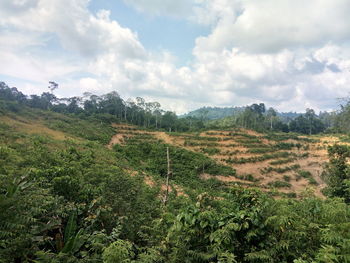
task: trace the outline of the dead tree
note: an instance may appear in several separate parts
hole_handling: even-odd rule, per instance
[[[172,174],[172,172],[170,170],[170,160],[169,151],[169,147],[167,147],[167,168],[166,185],[166,191],[164,199],[164,205],[166,205],[168,200],[169,190],[169,180]]]

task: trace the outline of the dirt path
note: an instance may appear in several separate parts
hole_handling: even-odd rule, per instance
[[[155,136],[158,139],[163,141],[167,144],[175,144],[175,143],[171,136],[170,136],[164,132],[151,132],[151,134]]]
[[[115,144],[119,144],[123,143],[124,139],[124,136],[121,134],[115,134],[111,139],[108,145],[106,146],[110,149],[112,149],[112,148]]]
[[[230,176],[212,175],[204,173],[200,175],[200,178],[206,180],[213,178],[218,180],[222,182],[229,182],[227,183],[236,182],[245,183],[245,184],[250,182],[248,181],[239,179],[233,176]]]

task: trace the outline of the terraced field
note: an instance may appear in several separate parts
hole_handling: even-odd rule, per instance
[[[214,177],[228,185],[242,185],[242,187],[257,187],[277,197],[282,196],[299,197],[303,195],[313,193],[318,196],[322,197],[321,190],[325,185],[321,178],[324,163],[328,161],[327,152],[327,146],[340,141],[335,137],[300,136],[292,134],[262,134],[247,130],[238,129],[222,131],[214,130],[198,133],[167,133],[142,130],[134,126],[124,125],[113,125],[117,132],[107,147],[111,147],[115,144],[123,144],[130,143],[134,140],[148,142],[156,142],[161,139],[164,143],[201,153],[208,156],[217,162],[236,169],[236,176],[215,176],[208,174],[204,168],[200,178],[206,180]]]

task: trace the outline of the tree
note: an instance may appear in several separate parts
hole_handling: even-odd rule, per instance
[[[68,101],[67,110],[70,113],[79,113],[83,110],[80,107],[80,106],[82,99],[81,97],[76,96],[74,97],[68,98],[67,101]]]
[[[350,167],[348,163],[350,158],[350,147],[346,145],[336,145],[338,144],[328,147],[328,152],[330,160],[327,166],[327,170],[323,175],[328,185],[326,191],[330,196],[335,197],[340,197],[344,198],[347,203],[350,203]]]
[[[57,83],[53,81],[49,81],[49,86],[48,87],[52,94],[53,92],[53,91],[57,89],[58,88],[58,84]]]
[[[337,132],[350,132],[350,98],[346,98],[342,100],[346,102],[342,104],[340,104],[340,110],[336,116],[335,118],[334,125],[335,128]]]
[[[162,118],[162,127],[170,131],[174,130],[176,126],[177,117],[175,113],[170,111],[166,111],[168,112],[165,112]]]
[[[305,114],[299,116],[293,120],[289,123],[289,127],[291,131],[312,135],[310,134],[316,134],[324,131],[325,127],[321,120],[320,120],[312,109],[307,109]]]
[[[41,98],[43,107],[45,109],[50,109],[52,107],[53,103],[57,102],[58,100],[56,96],[53,93],[45,92],[41,94]]]
[[[158,120],[161,115],[161,110],[160,112],[161,106],[162,105],[158,102],[152,102],[152,113],[155,117],[155,127],[158,128]]]
[[[273,130],[273,122],[277,115],[277,113],[271,106],[266,113],[267,117],[270,121],[270,130]]]

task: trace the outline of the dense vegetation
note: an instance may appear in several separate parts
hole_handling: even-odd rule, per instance
[[[113,92],[100,96],[86,93],[81,97],[57,98],[52,92],[57,86],[51,87],[51,92],[45,92],[40,95],[33,95],[27,96],[15,88],[8,87],[4,82],[0,82],[0,111],[8,110],[16,112],[24,106],[66,114],[78,116],[81,119],[87,119],[92,118],[111,123],[114,122],[126,122],[148,128],[164,129],[169,131],[186,131],[196,129],[204,128],[203,120],[191,117],[185,118],[178,118],[175,113],[168,111],[161,110],[161,105],[157,102],[146,102],[143,98],[137,97],[135,100],[129,99],[125,101],[119,96],[117,92]]]
[[[16,99],[1,99],[0,110],[0,263],[25,262],[96,262],[115,263],[119,262],[156,263],[196,262],[201,263],[222,262],[350,262],[350,211],[349,206],[350,148],[342,144],[329,147],[330,161],[323,176],[328,183],[325,200],[313,197],[311,193],[306,192],[301,199],[288,198],[276,200],[267,194],[257,190],[225,185],[215,179],[215,175],[235,176],[235,170],[215,162],[203,154],[190,151],[166,144],[146,136],[135,136],[109,150],[105,145],[114,132],[108,123],[120,120],[124,115],[101,112],[86,114],[85,110],[78,107],[75,113],[70,112],[71,104],[59,105],[65,115],[58,113],[55,104],[39,107],[26,97],[20,102],[20,93]],[[165,177],[167,173],[166,147],[170,150],[172,172],[171,189],[167,203],[163,203]],[[212,176],[210,180],[203,180],[198,177],[204,172]],[[280,149],[298,146],[281,144]],[[307,172],[300,172],[300,176],[307,178]],[[12,89],[10,97],[16,93]],[[147,117],[139,123],[143,125]]]
[[[294,132],[311,135],[323,132],[327,128],[334,127],[329,118],[325,121],[321,119],[331,115],[325,113],[319,116],[316,115],[313,109],[307,109],[305,114],[297,114],[295,115],[291,114],[295,118],[288,118],[289,114],[282,115],[272,108],[266,109],[264,103],[254,104],[246,107],[243,111],[236,114],[231,117],[226,118],[209,122],[209,126],[213,128],[238,127],[260,131],[271,131]]]
[[[238,114],[244,111],[245,107],[226,107],[222,108],[218,107],[203,107],[196,110],[190,112],[182,116],[183,117],[192,117],[201,119],[206,120],[213,120],[220,119]]]
[[[80,118],[93,118],[111,122],[126,122],[148,128],[163,129],[169,131],[188,131],[199,130],[205,128],[227,128],[238,127],[252,129],[259,131],[271,131],[294,132],[306,134],[316,134],[326,130],[330,132],[348,132],[350,128],[348,124],[350,117],[350,107],[349,103],[342,105],[340,112],[322,112],[318,115],[311,109],[306,109],[305,114],[287,113],[279,113],[273,108],[266,109],[265,104],[261,103],[243,107],[221,108],[202,108],[181,117],[170,111],[165,111],[161,109],[161,105],[157,102],[148,102],[140,97],[133,99],[123,100],[116,91],[100,96],[89,93],[85,93],[82,97],[59,98],[54,95],[53,91],[58,88],[58,84],[54,82],[50,82],[50,92],[45,92],[40,95],[33,95],[27,96],[16,89],[8,87],[4,82],[0,82],[0,110],[8,110],[15,111],[24,105],[29,107],[52,111],[60,113],[77,115]]]

